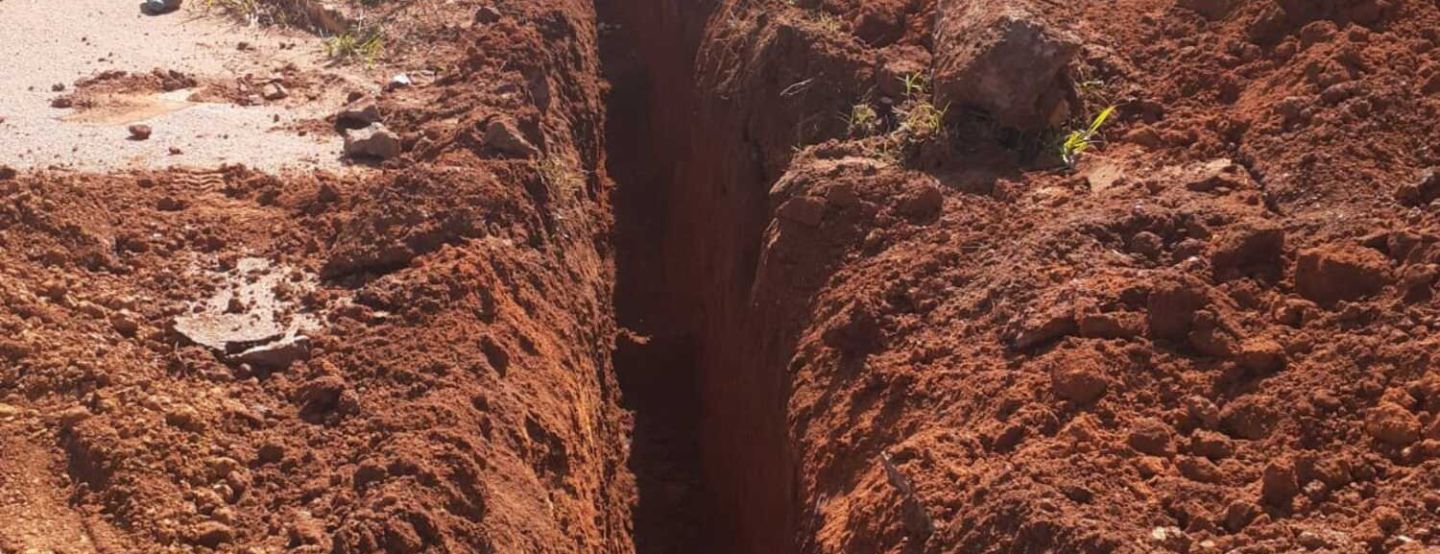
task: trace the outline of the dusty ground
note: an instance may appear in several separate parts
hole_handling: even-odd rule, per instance
[[[1440,547],[1440,380],[1432,369],[1439,275],[1440,6],[1429,0],[1222,1],[724,0],[431,0],[345,8],[388,24],[394,48],[372,68],[320,64],[316,40],[267,30],[254,51],[215,47],[252,34],[203,17],[115,18],[209,44],[161,63],[137,54],[125,75],[104,75],[77,53],[60,77],[4,97],[36,137],[63,137],[56,149],[162,147],[166,117],[204,126],[201,106],[166,113],[164,88],[183,89],[235,118],[284,112],[243,139],[338,141],[333,115],[356,89],[352,115],[393,129],[400,155],[350,171],[279,171],[340,163],[266,145],[241,167],[111,151],[71,170],[0,158],[0,195],[0,552],[557,552],[654,553],[1425,552]],[[157,133],[142,144],[65,134],[115,129],[142,111]],[[1058,144],[1112,105],[1088,149],[1066,162]],[[237,83],[264,85],[283,62],[288,98],[253,103]],[[4,0],[0,16],[42,17],[38,3]],[[381,89],[399,71],[418,77],[411,87]],[[70,120],[53,120],[55,96],[71,100]]]
[[[0,163],[18,167],[63,167],[88,171],[144,167],[189,166],[206,168],[232,162],[270,171],[284,169],[338,168],[341,163],[341,141],[333,133],[294,133],[297,122],[326,118],[348,91],[375,87],[358,67],[328,68],[321,39],[307,33],[274,28],[249,27],[204,11],[204,2],[190,2],[178,12],[153,17],[140,14],[135,2],[77,0],[62,7],[38,0],[9,0],[0,5],[0,19],[9,29],[0,62]],[[75,93],[76,82],[116,70],[145,76],[156,70],[180,73],[194,81],[181,83],[179,87],[139,86],[92,96],[91,102],[67,108],[52,107],[53,100]],[[260,88],[273,80],[288,86],[289,98],[265,100]],[[155,133],[146,141],[129,140],[128,125],[149,124]],[[248,100],[253,93],[255,105],[238,105],[233,99]],[[253,87],[252,92],[238,90],[243,82]],[[304,83],[293,78],[301,73],[308,77]]]

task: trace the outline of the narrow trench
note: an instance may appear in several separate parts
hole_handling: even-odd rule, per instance
[[[739,178],[724,153],[734,151],[740,141],[721,133],[698,133],[707,124],[695,86],[695,57],[714,0],[595,0],[601,23],[600,51],[610,89],[607,101],[607,173],[615,180],[616,256],[615,317],[628,334],[618,342],[614,362],[625,405],[636,417],[629,464],[637,479],[639,501],[634,513],[634,539],[639,554],[750,553],[782,554],[790,550],[787,514],[790,472],[783,452],[784,418],[753,406],[782,404],[764,366],[745,363],[748,345],[743,301],[764,225],[766,184]],[[738,194],[724,193],[733,187],[745,190]]]
[[[652,138],[657,131],[649,103],[654,101],[651,73],[626,22],[630,19],[612,1],[600,0],[596,4],[602,22],[600,47],[606,78],[611,86],[607,100],[607,171],[617,183],[614,201],[617,242],[615,309],[618,323],[631,334],[619,339],[613,358],[625,405],[635,416],[629,467],[636,476],[639,498],[634,514],[634,540],[639,554],[696,552],[702,541],[703,525],[699,439],[700,395],[694,331],[667,319],[659,299],[666,284],[662,244],[658,239],[664,231],[668,176],[672,173],[672,158],[654,155]]]

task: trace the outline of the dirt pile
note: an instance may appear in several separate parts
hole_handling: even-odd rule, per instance
[[[377,111],[404,133],[405,156],[382,171],[269,175],[239,167],[93,174],[27,170],[0,180],[0,404],[6,446],[0,488],[26,487],[0,514],[30,513],[0,526],[0,550],[310,552],[622,552],[634,550],[628,533],[634,486],[625,465],[627,429],[609,359],[613,336],[607,184],[599,168],[603,124],[593,10],[582,1],[502,5],[499,20],[471,26],[472,8],[445,7],[460,27],[447,55],[452,68],[424,86],[396,88],[379,97]],[[520,159],[486,147],[486,124],[501,115],[535,148],[535,159]],[[131,78],[118,76],[82,87],[87,92]]]
[[[1440,6],[1424,1],[1123,0],[1104,4],[949,0],[546,0],[407,3],[384,13],[407,34],[435,39],[395,52],[407,83],[351,94],[314,133],[385,132],[384,154],[353,173],[269,174],[235,166],[96,174],[0,168],[0,436],[1,550],[305,552],[1420,552],[1440,545],[1440,379],[1431,368],[1440,246],[1436,214],[1440,89]],[[237,80],[236,90],[279,106],[328,86],[302,72],[276,80]],[[167,74],[102,77],[72,92],[165,88]]]

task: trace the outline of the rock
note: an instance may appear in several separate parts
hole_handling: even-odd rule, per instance
[[[1176,454],[1174,442],[1175,436],[1174,430],[1168,425],[1158,419],[1150,418],[1145,418],[1138,421],[1128,436],[1127,443],[1138,452],[1155,456],[1166,457]]]
[[[476,10],[473,17],[474,24],[491,24],[499,21],[502,16],[498,10],[491,6],[483,6]]]
[[[485,124],[484,143],[487,147],[497,152],[511,157],[528,159],[537,157],[540,153],[538,149],[525,139],[518,129],[510,122],[500,118],[494,118]]]
[[[1108,381],[1098,368],[1087,365],[1069,365],[1062,361],[1061,365],[1052,370],[1052,387],[1055,393],[1062,398],[1081,404],[1091,403],[1102,397],[1108,388]]]
[[[982,0],[942,0],[939,5],[935,37],[934,91],[936,106],[975,106],[988,112],[1002,125],[1022,129],[1039,129],[1057,124],[1069,112],[1068,99],[1074,92],[1064,71],[1079,49],[1078,41],[1016,2],[990,2]]]
[[[1423,172],[1414,182],[1403,185],[1395,192],[1396,200],[1403,205],[1411,207],[1424,206],[1429,204],[1440,197],[1440,168],[1432,168]],[[1440,80],[1440,73],[1437,73],[1437,80]]]
[[[138,141],[148,140],[152,133],[152,128],[147,125],[135,124],[128,127],[131,139]]]
[[[212,548],[217,548],[222,545],[234,542],[235,538],[235,532],[231,527],[216,521],[207,521],[196,525],[191,530],[188,537],[190,542],[197,545]]]
[[[1189,552],[1192,542],[1191,537],[1178,527],[1170,526],[1168,527],[1156,527],[1152,529],[1150,536],[1150,540],[1167,551],[1181,553]]]
[[[14,168],[6,165],[0,164],[0,181],[6,181],[15,179],[18,173]]]
[[[389,91],[393,91],[401,88],[405,88],[412,85],[413,81],[409,75],[405,73],[401,73],[392,77],[388,83],[384,86],[384,90]]]
[[[362,97],[352,101],[336,114],[336,126],[342,129],[360,129],[383,121],[377,103],[372,99]]]
[[[1287,460],[1271,461],[1265,468],[1262,477],[1261,499],[1264,503],[1283,508],[1289,508],[1292,500],[1300,491],[1295,468],[1293,462]]]
[[[1392,446],[1407,446],[1420,438],[1421,422],[1413,413],[1401,406],[1392,402],[1383,402],[1366,413],[1365,424],[1365,431],[1376,439]]]
[[[288,92],[282,84],[273,82],[265,85],[261,90],[261,95],[264,99],[273,101],[283,99],[288,96]]]
[[[73,105],[73,101],[68,95],[56,98],[51,101],[51,107],[60,109],[71,108]]]
[[[1220,190],[1232,190],[1259,189],[1246,169],[1229,159],[1220,158],[1179,168],[1179,177],[1187,190],[1198,192],[1208,192]]]
[[[230,357],[236,362],[249,364],[255,367],[279,370],[285,369],[295,362],[308,359],[310,351],[310,339],[302,335],[296,335],[249,349]]]
[[[65,429],[71,429],[92,417],[92,413],[83,406],[73,406],[52,415],[53,421]]]
[[[347,155],[354,157],[362,157],[377,158],[383,160],[390,159],[400,155],[402,148],[398,136],[381,124],[374,124],[365,128],[348,130],[344,134],[344,150]]]
[[[1264,374],[1273,373],[1284,368],[1286,361],[1286,354],[1282,345],[1271,339],[1259,338],[1245,341],[1241,346],[1236,360],[1242,367],[1253,372]]]
[[[1307,299],[1326,305],[1345,300],[1357,300],[1379,293],[1391,280],[1390,262],[1384,255],[1375,250],[1356,245],[1332,245],[1309,250],[1300,255],[1295,274],[1295,284],[1297,292]]]

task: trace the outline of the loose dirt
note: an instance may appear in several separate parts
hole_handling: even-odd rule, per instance
[[[61,5],[37,0],[9,0],[0,5],[0,18],[9,30],[0,60],[0,148],[0,163],[18,167],[63,167],[90,171],[132,168],[178,166],[211,167],[224,163],[242,164],[265,170],[335,168],[341,166],[341,140],[332,133],[296,133],[298,123],[328,117],[336,101],[350,91],[376,87],[354,68],[328,68],[321,39],[303,32],[249,27],[206,13],[203,2],[189,2],[181,11],[159,16],[141,15],[135,2],[79,0]],[[265,100],[261,88],[272,80],[291,88],[288,99]],[[129,140],[128,125],[144,123],[155,130],[150,141]],[[156,73],[178,75],[180,79],[140,81]],[[127,87],[107,86],[126,80]]]
[[[0,552],[580,552],[633,553],[1423,552],[1440,548],[1440,380],[1433,367],[1439,273],[1440,6],[1429,0],[1044,2],[783,0],[427,0],[395,4],[341,3],[341,14],[379,22],[392,41],[373,66],[322,63],[317,38],[275,29],[252,31],[191,10],[151,19],[96,2],[110,27],[54,44],[44,33],[17,38],[67,61],[56,67],[0,53],[1,114],[0,205]],[[342,160],[340,133],[384,126],[390,160]],[[194,136],[169,155],[173,128],[206,129],[233,116],[248,147]],[[74,34],[34,2],[3,0],[0,14]],[[89,48],[88,41],[136,40],[136,28],[177,48]],[[1067,133],[1096,125],[1086,149],[1061,153]],[[38,139],[44,161],[3,140]],[[126,141],[132,123],[153,127],[149,140]],[[399,72],[414,77],[409,86],[385,86]]]

